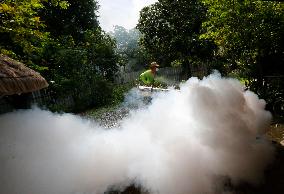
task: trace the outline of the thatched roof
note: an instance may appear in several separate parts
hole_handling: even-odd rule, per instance
[[[48,84],[44,78],[37,72],[25,66],[24,64],[10,58],[4,55],[0,54],[0,96],[4,95],[8,95],[25,93],[32,92],[38,90],[39,90],[48,86]]]

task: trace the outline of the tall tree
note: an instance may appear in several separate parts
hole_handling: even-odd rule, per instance
[[[283,114],[284,110],[284,103],[283,99],[284,91],[284,85],[283,78],[279,77],[284,75],[284,3],[279,1],[241,0],[203,0],[208,8],[208,19],[203,25],[205,32],[200,38],[212,39],[217,44],[218,48],[216,55],[221,57],[226,60],[224,64],[228,72],[231,72],[239,77],[241,77],[248,81],[247,83],[251,90],[255,92],[267,101],[267,108],[275,113]]]
[[[93,0],[65,0],[69,5],[68,9],[61,9],[57,7],[54,7],[50,1],[45,2],[44,4],[46,8],[42,9],[41,16],[45,22],[47,26],[47,31],[49,31],[53,37],[57,37],[67,35],[71,35],[76,42],[78,42],[82,40],[84,36],[84,31],[89,30],[96,30],[99,26],[98,18],[97,13],[99,7],[97,1]]]
[[[272,75],[283,74],[284,52],[284,3],[273,1],[261,1],[257,0],[253,1],[249,0],[213,0],[204,0],[204,2],[208,7],[208,20],[203,25],[206,32],[200,37],[212,39],[218,46],[218,51],[216,54],[227,59],[227,65],[230,71],[237,71],[245,76],[253,77],[253,79],[257,78],[260,85],[264,75]]]
[[[209,51],[213,50],[207,48],[212,46],[208,41],[199,39],[202,21],[205,19],[206,9],[200,0],[181,0],[177,1],[167,0],[159,0],[158,2],[142,9],[137,27],[141,32],[143,34],[142,43],[153,56],[154,58],[163,63],[168,65],[175,60],[179,60],[187,70],[189,67],[190,59],[196,57],[200,58],[203,56],[209,56],[208,50]]]
[[[44,2],[47,0],[24,0],[20,1],[10,0],[6,0],[0,3],[0,45],[1,53],[13,55],[13,57],[25,58],[29,62],[32,55],[38,54],[41,52],[44,45],[48,40],[48,33],[45,29],[46,26],[43,22],[38,13],[42,9],[44,9]],[[68,3],[66,1],[58,0],[53,0],[50,6],[58,7],[58,9],[65,9],[68,7]]]
[[[134,29],[128,30],[121,26],[115,26],[114,31],[109,34],[116,40],[116,53],[118,54],[119,58],[119,64],[124,67],[126,71],[133,71],[139,70],[144,68],[144,64],[147,63],[148,57],[147,59],[148,56],[143,46],[139,44],[139,40],[141,36],[141,33],[136,29]]]
[[[0,3],[0,45],[1,53],[9,54],[16,58],[23,60],[29,65],[38,70],[43,70],[41,72],[46,79],[55,81],[48,89],[56,92],[55,98],[62,95],[64,97],[72,97],[76,105],[82,108],[86,108],[88,106],[105,102],[111,91],[109,84],[112,79],[117,67],[116,63],[117,59],[114,49],[115,45],[114,40],[108,35],[103,32],[99,26],[96,13],[98,8],[97,2],[92,0],[81,0],[83,1],[71,0],[66,1],[58,0],[24,0],[20,1],[14,0],[6,0],[5,3]]]
[[[62,73],[63,77],[67,76],[68,77],[73,75],[73,73],[83,70],[92,74],[97,73],[111,79],[116,69],[116,57],[114,53],[114,44],[113,40],[101,30],[97,16],[98,6],[99,8],[98,2],[93,0],[84,0],[80,1],[74,0],[67,0],[69,7],[65,10],[59,9],[55,7],[48,1],[45,4],[45,8],[40,13],[47,26],[46,29],[50,32],[50,36],[56,41],[50,43],[45,51],[46,51],[44,58],[48,64],[49,68]],[[70,57],[73,53],[78,53],[78,61],[68,65],[64,60],[71,62],[66,56]],[[64,66],[66,74],[61,71]],[[55,64],[54,61],[58,61]]]

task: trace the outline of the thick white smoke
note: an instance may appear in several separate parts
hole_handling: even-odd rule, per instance
[[[215,193],[217,188],[218,178],[229,177],[234,184],[244,180],[250,183],[256,183],[261,180],[264,168],[272,158],[273,152],[272,146],[262,137],[271,119],[270,113],[264,110],[265,102],[249,91],[244,91],[242,85],[236,80],[223,78],[215,74],[201,80],[193,78],[181,85],[181,91],[175,90],[157,95],[148,107],[134,112],[124,120],[120,128],[108,130],[103,129],[92,122],[70,114],[57,114],[35,108],[27,111],[17,111],[0,116],[0,194],[101,194],[113,185],[122,188],[135,182],[151,193],[170,194],[192,194]]]

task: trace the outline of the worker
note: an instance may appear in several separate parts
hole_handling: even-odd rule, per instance
[[[157,62],[151,62],[150,67],[150,68],[151,69],[147,70],[141,74],[139,78],[140,78],[140,82],[141,80],[143,84],[149,86],[153,86],[153,85],[155,81],[156,72],[158,71],[159,64],[158,66]]]

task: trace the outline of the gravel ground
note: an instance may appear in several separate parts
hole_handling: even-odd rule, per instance
[[[129,109],[125,107],[119,107],[114,110],[112,110],[108,112],[103,113],[95,118],[96,122],[97,122],[103,127],[107,129],[119,127],[121,123],[123,118],[127,117],[129,115],[130,109]]]
[[[86,116],[89,118],[93,118],[98,124],[107,129],[118,127],[120,127],[123,118],[129,116],[130,112],[130,111],[139,109],[140,108],[144,108],[148,106],[151,100],[151,98],[148,92],[147,91],[143,93],[135,88],[133,88],[127,95],[125,98],[125,102],[118,106],[108,107],[95,110],[91,110],[81,115]]]

